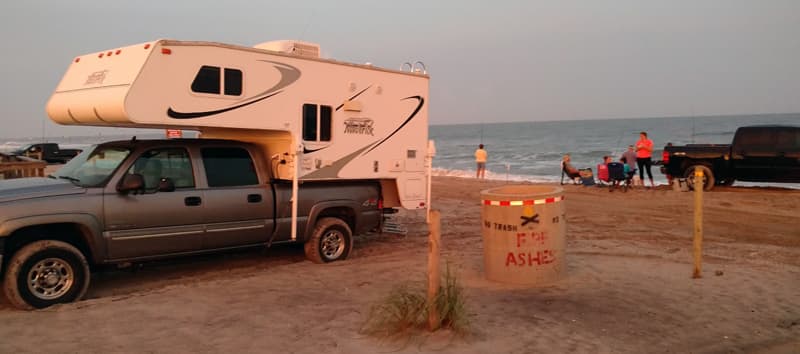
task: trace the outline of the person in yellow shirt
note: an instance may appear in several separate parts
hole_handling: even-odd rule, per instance
[[[478,149],[475,152],[474,157],[475,155],[475,160],[477,164],[476,178],[481,178],[481,179],[485,178],[485,168],[488,154],[484,149],[484,145],[480,144]]]

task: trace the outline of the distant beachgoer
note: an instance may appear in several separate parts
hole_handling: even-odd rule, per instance
[[[571,158],[569,154],[563,156],[561,164],[562,174],[562,185],[563,183],[563,178],[566,174],[566,176],[571,179],[575,182],[576,178],[580,178],[580,173],[577,168],[573,167],[571,163]]]
[[[644,182],[644,174],[646,170],[652,188],[654,185],[651,169],[652,163],[652,158],[653,144],[652,140],[648,139],[646,132],[641,132],[639,141],[636,142],[635,147],[640,180]]]
[[[629,169],[629,171],[633,171],[636,170],[637,166],[637,155],[635,151],[634,150],[634,145],[629,145],[627,150],[622,154],[622,158],[624,158]]]
[[[484,144],[479,144],[479,148],[474,152],[475,160],[477,165],[476,178],[481,178],[481,179],[485,178],[485,170],[488,154],[484,148]]]

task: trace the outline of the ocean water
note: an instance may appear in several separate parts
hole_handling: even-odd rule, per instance
[[[737,128],[744,125],[773,124],[800,125],[800,113],[790,114],[749,115],[595,120],[498,123],[443,125],[431,125],[429,132],[430,139],[435,140],[437,151],[433,166],[435,175],[473,177],[475,173],[474,152],[478,144],[483,143],[488,151],[487,178],[514,181],[551,182],[560,180],[560,162],[563,154],[570,153],[574,166],[580,168],[591,167],[594,171],[604,155],[611,155],[616,161],[628,145],[637,142],[640,131],[646,131],[654,143],[653,160],[661,160],[661,150],[666,144],[709,143],[729,144]],[[64,148],[83,148],[99,142],[126,139],[130,139],[131,135],[137,135],[139,139],[156,139],[165,137],[161,131],[133,131],[126,135],[126,129],[120,129],[120,135],[99,135],[84,137],[46,137],[47,141],[60,143]],[[29,137],[13,139],[0,139],[0,151],[8,151],[29,143],[40,142],[42,137]],[[652,171],[656,184],[666,184],[666,177],[660,173],[658,166],[653,166]],[[775,184],[779,186],[800,187],[796,185]],[[193,133],[186,133],[185,137],[192,137]],[[738,182],[737,185],[754,185]]]
[[[745,125],[776,124],[800,125],[800,113],[791,114],[752,115],[595,120],[472,124],[468,125],[435,125],[430,127],[430,139],[435,140],[437,152],[434,162],[435,175],[474,177],[475,171],[474,152],[480,142],[484,144],[489,156],[487,164],[487,178],[516,181],[551,182],[560,180],[560,162],[563,155],[570,153],[574,167],[581,168],[591,167],[594,172],[605,154],[617,161],[629,144],[634,144],[639,138],[639,132],[645,131],[654,143],[653,160],[660,160],[663,147],[669,142],[677,145],[691,143],[707,143],[730,144],[737,128]],[[666,184],[666,177],[660,173],[658,166],[652,166],[653,177],[657,184]],[[744,182],[736,185],[752,185]]]

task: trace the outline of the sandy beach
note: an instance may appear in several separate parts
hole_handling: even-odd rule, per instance
[[[480,222],[480,190],[504,183],[436,176],[433,188],[433,206],[442,212],[442,258],[455,270],[465,291],[473,334],[465,338],[455,338],[448,332],[419,336],[401,344],[359,334],[370,308],[399,283],[424,288],[428,246],[427,229],[422,213],[404,213],[399,216],[409,230],[407,235],[380,234],[358,237],[350,260],[320,266],[305,260],[300,246],[283,246],[264,251],[201,257],[145,265],[133,269],[95,274],[86,300],[29,313],[0,305],[0,353],[44,352],[272,352],[309,353],[531,353],[535,352],[626,353],[795,353],[800,352],[800,189],[721,187],[705,195],[705,231],[703,279],[692,279],[692,193],[675,192],[666,187],[609,193],[607,189],[565,185],[567,228],[567,275],[562,281],[531,287],[512,286],[490,282],[484,279]]]

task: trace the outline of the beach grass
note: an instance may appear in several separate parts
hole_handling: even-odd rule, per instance
[[[469,333],[470,327],[465,297],[463,290],[459,284],[457,275],[451,271],[448,264],[443,280],[436,297],[430,303],[426,297],[424,289],[418,289],[408,285],[401,285],[392,289],[386,297],[372,307],[367,320],[362,328],[362,333],[381,338],[390,339],[402,339],[428,331],[449,330],[458,335],[464,335]],[[429,328],[428,318],[431,311],[435,311],[438,315],[438,322]]]

